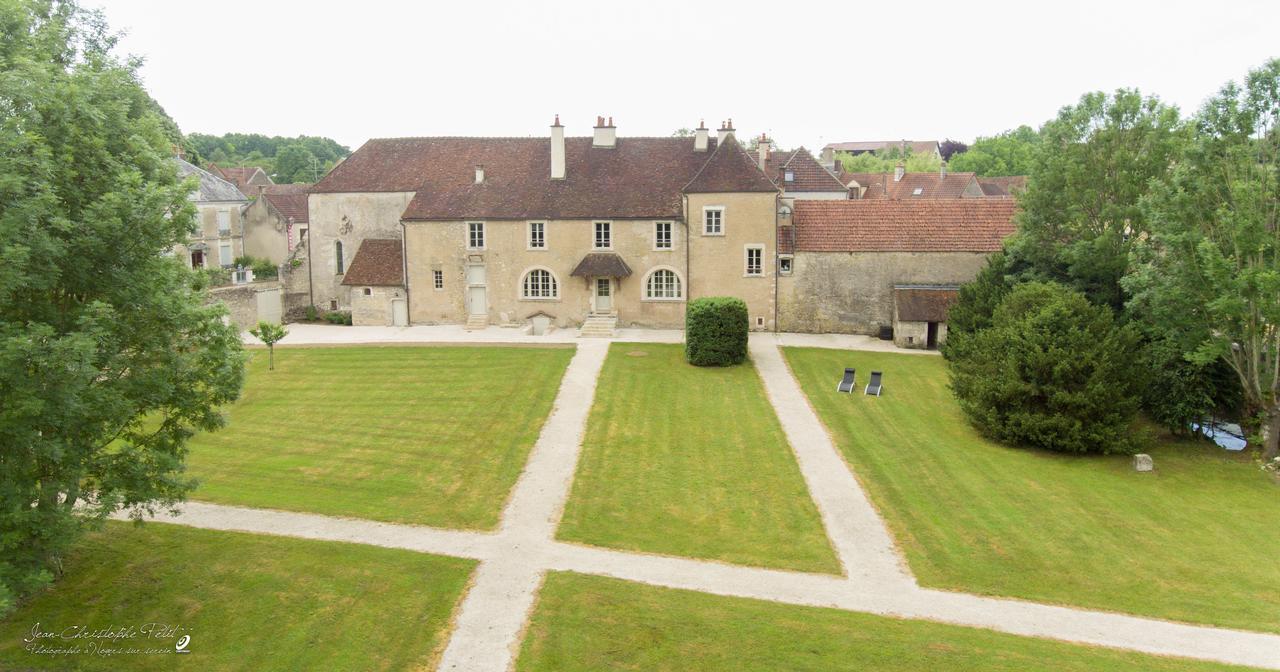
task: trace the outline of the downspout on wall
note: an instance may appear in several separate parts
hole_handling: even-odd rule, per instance
[[[407,267],[407,228],[404,220],[400,220],[400,224],[402,231],[401,241],[402,251],[402,277],[404,284],[406,308],[406,326],[411,326],[411,308],[410,285],[408,278]]]

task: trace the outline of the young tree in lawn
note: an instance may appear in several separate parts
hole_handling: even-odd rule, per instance
[[[62,555],[80,532],[124,507],[139,513],[181,500],[192,484],[183,474],[186,441],[195,431],[215,429],[223,422],[219,407],[237,397],[243,377],[241,347],[235,328],[223,325],[224,308],[206,305],[194,274],[168,252],[194,230],[194,207],[186,200],[194,185],[179,182],[159,109],[140,86],[135,62],[121,62],[110,53],[116,41],[99,13],[81,10],[72,2],[17,0],[0,4],[0,89],[4,119],[0,126],[0,611],[51,580],[60,569]]]
[[[269,354],[269,370],[274,370],[274,344],[284,338],[288,333],[282,325],[265,321],[259,321],[258,325],[254,328],[250,330],[250,333],[261,341],[267,346]]]
[[[1019,198],[1019,232],[1008,244],[1012,273],[1024,280],[1053,280],[1083,292],[1094,302],[1120,312],[1125,300],[1119,282],[1128,268],[1130,246],[1148,233],[1147,218],[1139,204],[1151,180],[1163,178],[1184,150],[1186,132],[1176,109],[1133,90],[1118,90],[1111,96],[1100,92],[1085,94],[1077,105],[1067,107],[1041,129],[1041,142],[1027,188]]]
[[[1194,362],[1206,363],[1222,358],[1238,376],[1246,405],[1259,419],[1264,458],[1280,456],[1280,192],[1280,60],[1274,60],[1248,74],[1243,87],[1231,82],[1205,104],[1195,120],[1195,138],[1186,156],[1166,178],[1156,183],[1145,201],[1145,219],[1151,223],[1152,237],[1136,251],[1141,263],[1125,283],[1134,296],[1130,306],[1151,315],[1169,330],[1198,335],[1197,347],[1186,355]]]

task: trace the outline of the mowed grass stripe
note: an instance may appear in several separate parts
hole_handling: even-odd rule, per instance
[[[754,368],[748,364],[725,368],[699,368],[685,363],[681,345],[613,343],[598,383],[574,486],[557,536],[562,539],[615,548],[806,571],[840,573],[839,565],[787,442]]]
[[[475,562],[378,547],[196,529],[153,522],[140,528],[124,523],[109,523],[105,531],[87,536],[65,561],[66,572],[51,589],[38,595],[0,623],[0,670],[160,671],[175,670],[263,672],[305,670],[356,670],[389,671],[432,669],[443,646],[451,616],[462,594]],[[91,629],[139,627],[152,623],[180,626],[191,638],[186,655],[172,655],[178,637],[120,640],[115,647],[159,647],[172,654],[52,656],[24,651],[23,641],[37,622],[45,632],[82,625]],[[89,644],[82,639],[51,642],[57,648]]]
[[[502,507],[544,423],[573,350],[563,348],[417,347],[286,348],[276,351],[276,370],[267,371],[265,351],[254,351],[243,397],[229,408],[227,428],[198,436],[192,440],[190,471],[202,481],[193,498],[216,502],[456,528],[489,529],[495,527]]]
[[[1280,632],[1280,537],[1273,522],[1280,517],[1280,489],[1245,456],[1233,455],[1206,443],[1163,440],[1149,450],[1157,464],[1155,473],[1134,473],[1126,456],[1072,456],[1006,447],[984,439],[968,423],[949,392],[944,360],[935,357],[786,347],[786,358],[815,408],[889,524],[921,585],[1060,603],[1242,629]],[[874,369],[885,371],[885,397],[835,394],[835,382],[845,366],[856,367],[861,378]]]
[[[618,670],[726,672],[825,672],[874,670],[878,672],[933,672],[940,669],[973,672],[1201,672],[1248,669],[1230,666],[1071,644],[924,621],[902,620],[837,610],[789,605],[649,586],[620,580],[569,573],[551,573],[543,587],[516,667],[521,672],[561,672]]]

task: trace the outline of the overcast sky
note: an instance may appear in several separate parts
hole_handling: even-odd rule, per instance
[[[741,137],[766,131],[784,147],[820,147],[831,140],[970,139],[1024,124],[1037,126],[1088,90],[1137,87],[1191,112],[1222,85],[1279,54],[1280,3],[1273,0],[1218,2],[855,2],[615,2],[384,2],[373,0],[340,3],[221,0],[214,3],[82,0],[104,9],[112,26],[127,31],[122,50],[145,58],[145,85],[186,132],[329,136],[354,148],[370,137],[445,135],[543,135],[557,112],[570,135],[588,135],[595,115],[613,115],[620,135],[668,135],[705,117],[709,128],[732,116]]]

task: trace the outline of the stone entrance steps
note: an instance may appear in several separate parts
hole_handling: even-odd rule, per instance
[[[610,315],[591,315],[587,317],[579,331],[579,337],[584,338],[611,338],[615,335],[615,331],[617,320],[616,316]]]
[[[469,315],[464,328],[468,331],[485,329],[488,325],[488,315]]]

